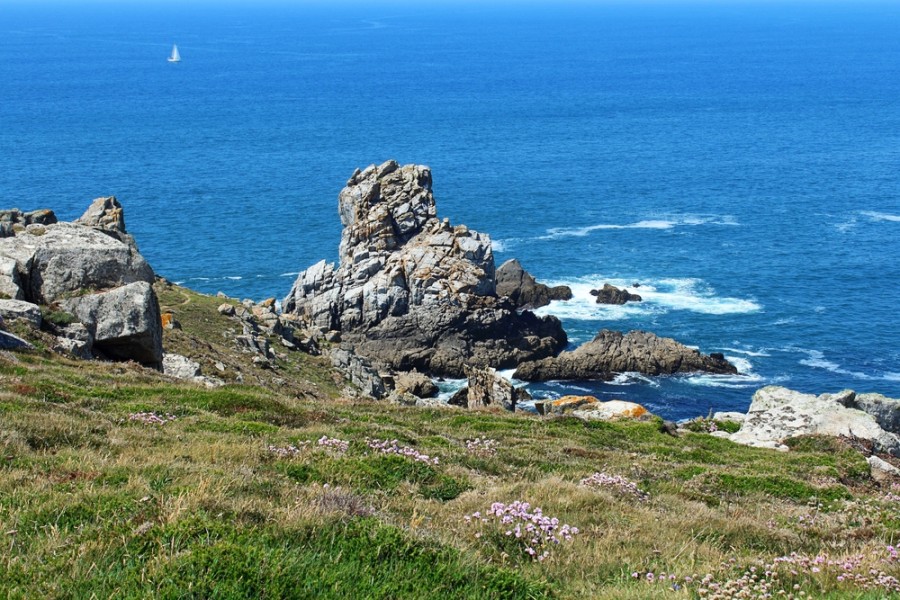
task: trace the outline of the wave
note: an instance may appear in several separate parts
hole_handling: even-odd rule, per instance
[[[858,213],[869,218],[874,221],[895,222],[900,222],[900,215],[896,215],[892,214],[873,211],[862,211]]]
[[[301,272],[285,272],[278,275],[281,277],[294,277],[298,276]]]
[[[660,387],[659,382],[649,377],[637,372],[624,372],[616,375],[616,377],[611,381],[605,383],[608,385],[618,386],[641,385],[648,385],[656,388]]]
[[[747,373],[749,374],[729,375],[717,375],[713,374],[693,375],[681,378],[688,384],[697,386],[736,389],[752,388],[759,387],[766,379],[758,374]]]
[[[800,360],[799,363],[808,367],[822,369],[830,372],[836,374],[848,376],[856,379],[868,381],[880,379],[893,380],[888,377],[893,374],[889,373],[882,376],[878,376],[856,371],[851,371],[842,367],[839,363],[826,359],[824,353],[818,350],[796,349],[801,352],[807,354],[808,358]]]
[[[505,252],[507,249],[506,243],[502,240],[491,239],[492,252]]]
[[[668,218],[643,220],[628,224],[610,224],[606,223],[591,225],[583,227],[563,228],[554,228],[548,229],[546,235],[537,237],[538,240],[558,239],[562,237],[584,237],[595,231],[608,230],[640,229],[665,230],[683,226],[716,225],[738,225],[737,221],[731,215],[721,216],[697,215],[683,215]]]
[[[727,347],[723,347],[719,349],[727,352],[731,352],[748,356],[755,357],[768,357],[772,355],[767,352],[762,350],[753,351],[755,350],[742,349]]]
[[[622,320],[641,315],[667,312],[671,310],[685,310],[697,313],[715,315],[752,313],[761,310],[763,306],[752,300],[716,296],[713,290],[702,281],[694,278],[648,280],[642,280],[639,288],[632,285],[633,279],[626,280],[593,275],[566,281],[550,281],[547,285],[567,285],[572,289],[573,297],[570,301],[556,301],[535,311],[539,316],[553,315],[562,319],[585,320]],[[590,291],[601,287],[605,282],[641,295],[644,301],[620,305],[597,304]]]

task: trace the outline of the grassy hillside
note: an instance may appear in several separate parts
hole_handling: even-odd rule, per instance
[[[160,287],[161,303],[174,313],[182,328],[165,332],[167,348],[196,358],[207,372],[232,383],[216,389],[173,381],[135,365],[74,362],[43,352],[0,355],[0,588],[8,598],[451,598],[748,598],[752,597],[881,598],[897,595],[900,564],[892,546],[900,527],[900,491],[873,483],[864,457],[846,443],[826,438],[798,438],[789,453],[751,449],[700,433],[674,437],[661,433],[657,423],[586,423],[575,419],[403,407],[340,398],[343,385],[323,360],[296,353],[278,359],[275,370],[253,366],[221,333],[234,323],[214,310],[222,301],[172,286]],[[493,503],[529,502],[529,508],[493,507],[512,521],[504,526],[488,511]],[[533,543],[523,518],[537,524],[541,540],[555,535],[560,543]],[[590,486],[581,480],[603,472]],[[533,518],[539,506],[547,519]]]

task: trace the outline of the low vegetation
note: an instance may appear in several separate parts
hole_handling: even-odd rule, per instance
[[[900,490],[872,482],[864,456],[837,438],[799,439],[787,453],[743,447],[701,432],[671,437],[655,422],[588,423],[572,418],[543,419],[527,415],[412,408],[342,398],[334,375],[323,361],[296,353],[279,360],[275,372],[241,367],[242,378],[215,389],[173,381],[136,365],[75,362],[39,352],[0,355],[0,589],[7,598],[647,598],[900,598],[898,551],[894,547],[900,531]],[[204,371],[216,360],[236,374],[240,359],[220,333],[232,323],[214,310],[221,301],[172,287],[160,297],[182,326],[166,332],[168,346],[192,356],[205,347]]]

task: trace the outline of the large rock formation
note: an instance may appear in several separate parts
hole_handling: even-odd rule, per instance
[[[517,259],[510,259],[502,264],[496,271],[496,292],[498,296],[509,298],[517,308],[526,308],[533,309],[548,305],[552,300],[571,300],[573,291],[567,286],[559,286],[551,287],[537,282],[534,277],[525,270]]]
[[[52,211],[46,210],[23,213],[16,209],[0,212],[0,292],[9,298],[28,303],[32,314],[40,314],[39,305],[70,313],[84,326],[76,336],[74,329],[47,324],[60,338],[60,346],[82,356],[98,353],[109,358],[137,361],[159,369],[162,359],[162,338],[158,301],[152,289],[155,274],[125,230],[122,207],[114,197],[96,199],[84,216],[74,223],[59,223]],[[42,326],[39,319],[31,319],[36,326]]]
[[[591,290],[590,294],[596,297],[596,303],[601,304],[622,305],[628,302],[638,302],[642,301],[642,297],[637,294],[633,294],[624,289],[620,289],[606,282],[600,290]]]
[[[719,354],[703,355],[698,351],[687,347],[670,338],[662,338],[645,331],[632,331],[626,334],[602,329],[593,340],[570,352],[564,352],[558,356],[525,363],[519,366],[514,375],[518,380],[533,381],[586,379],[612,380],[617,373],[628,372],[637,372],[648,375],[657,375],[694,372],[707,372],[721,374],[736,374],[738,370]]]
[[[529,312],[518,314],[513,304],[497,297],[493,254],[489,236],[438,219],[431,187],[431,173],[427,167],[412,165],[401,166],[392,161],[355,172],[339,196],[339,213],[344,228],[339,250],[339,266],[320,262],[300,274],[282,307],[307,325],[339,332],[343,346],[397,370],[417,370],[438,375],[462,376],[466,365],[508,368],[523,361],[550,356],[565,346],[566,336],[557,318],[540,318]]]
[[[568,395],[555,400],[534,403],[539,415],[566,415],[573,416],[586,420],[599,420],[606,421],[622,419],[639,419],[653,417],[645,407],[636,403],[620,400],[613,400],[604,402],[593,396],[578,396]]]
[[[900,429],[896,429],[900,401],[888,399],[877,395],[857,395],[850,390],[834,394],[811,395],[798,392],[778,386],[769,386],[759,390],[754,394],[749,410],[740,430],[730,436],[731,441],[751,446],[787,449],[782,443],[787,439],[803,435],[815,434],[856,438],[872,442],[875,450],[900,456]],[[872,408],[874,415],[867,412],[866,408]]]
[[[467,368],[466,373],[468,378],[467,399],[467,408],[472,409],[494,406],[498,406],[510,411],[514,411],[521,392],[507,380],[501,376],[493,368]]]

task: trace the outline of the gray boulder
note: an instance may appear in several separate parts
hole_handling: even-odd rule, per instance
[[[900,439],[895,431],[887,431],[881,427],[875,417],[857,408],[848,408],[845,404],[853,393],[811,395],[776,386],[768,386],[757,391],[754,395],[748,412],[740,430],[729,437],[734,442],[752,446],[786,449],[783,445],[784,440],[797,436],[814,434],[853,437],[871,442],[876,451],[885,452],[900,457]]]
[[[596,297],[596,303],[601,304],[622,305],[628,302],[638,302],[642,301],[642,297],[637,294],[633,294],[624,289],[620,289],[606,282],[602,289],[589,291],[591,295]]]
[[[397,393],[408,393],[413,395],[418,398],[430,398],[438,395],[439,390],[431,378],[416,371],[398,373],[394,375],[394,388]]]
[[[631,331],[626,334],[602,329],[593,340],[570,352],[564,352],[555,357],[524,363],[517,368],[513,377],[527,381],[587,379],[612,380],[617,373],[636,372],[652,376],[677,373],[704,372],[720,374],[736,374],[738,370],[719,354],[703,355],[699,351],[685,346],[670,338],[662,338],[645,331]]]
[[[108,291],[62,300],[59,305],[66,311],[71,313],[92,332],[94,350],[114,360],[132,360],[160,369],[162,362],[162,333],[160,312],[157,298],[150,283],[141,281],[125,285]]]
[[[567,286],[556,286],[551,288],[544,284],[538,283],[535,278],[524,269],[517,259],[510,259],[502,264],[496,271],[496,292],[498,296],[507,296],[517,308],[529,308],[533,309],[548,305],[552,300],[571,300],[573,291]]]
[[[334,348],[330,354],[332,365],[342,373],[346,379],[359,389],[363,395],[376,399],[382,399],[390,392],[389,387],[377,368],[373,366],[371,362],[346,349],[340,348]]]
[[[861,410],[871,415],[881,427],[887,431],[900,434],[900,400],[888,398],[880,394],[873,393],[857,394],[850,389],[833,396],[835,400],[847,407]]]
[[[339,214],[344,227],[339,250],[339,266],[321,261],[300,274],[283,304],[285,313],[292,314],[306,327],[339,332],[341,341],[356,353],[400,371],[417,370],[437,375],[462,376],[466,365],[510,367],[522,361],[552,355],[565,346],[566,338],[559,321],[552,317],[538,318],[532,313],[517,314],[514,305],[496,296],[494,260],[489,236],[438,219],[431,187],[431,172],[427,167],[412,165],[401,166],[391,161],[355,172],[339,196]]]
[[[40,225],[44,226],[57,223],[57,219],[52,210],[44,209],[28,212],[24,212],[16,208],[12,209],[0,210],[0,237],[4,237],[13,236],[17,233],[23,231],[30,225]]]
[[[40,307],[34,304],[20,300],[0,299],[0,316],[4,320],[21,319],[27,322],[33,327],[37,329],[41,328],[42,318]]]

